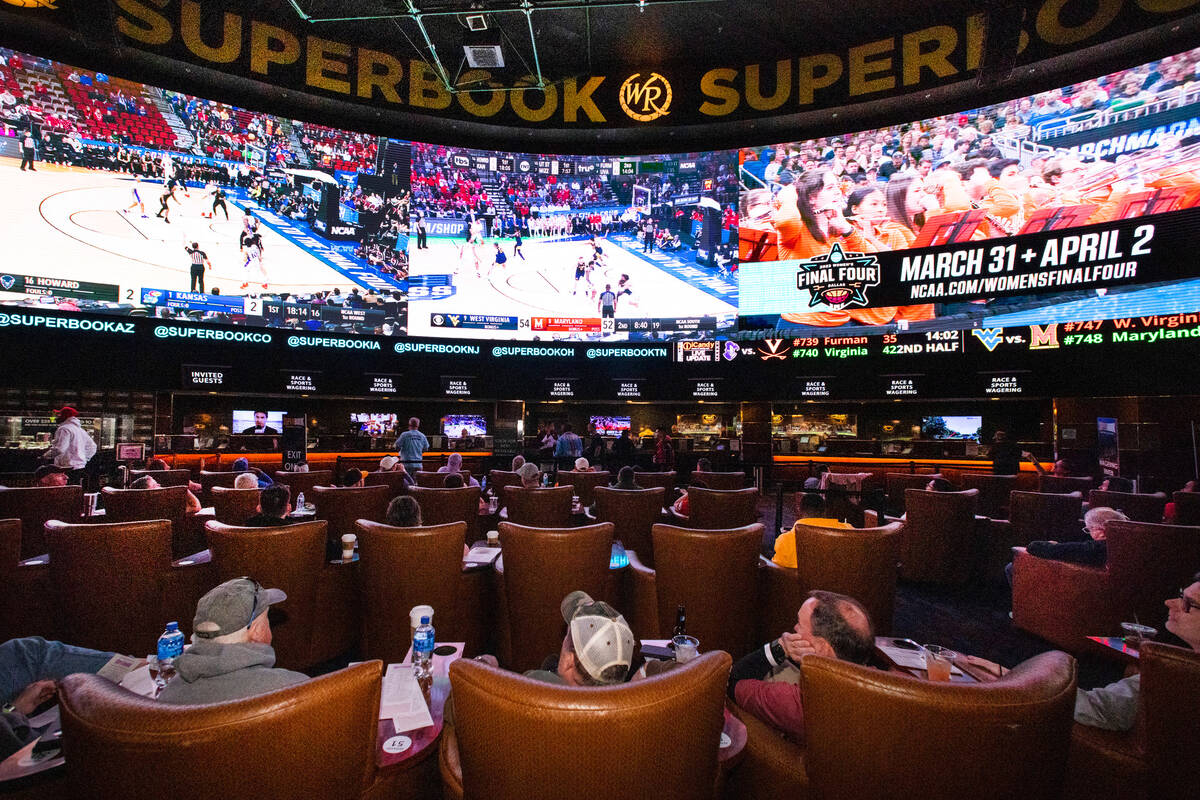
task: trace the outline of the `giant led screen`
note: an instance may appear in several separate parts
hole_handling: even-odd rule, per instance
[[[801,333],[921,331],[1100,320],[1193,311],[1200,307],[1200,264],[1194,257],[1200,185],[1200,49],[1146,65],[1019,100],[877,130],[742,150],[740,157],[740,308],[743,327],[784,327]]]
[[[737,314],[736,249],[737,155],[730,151],[624,158],[495,152],[413,142],[409,330],[411,334],[524,339],[631,339],[717,335],[735,330]]]
[[[271,116],[0,48],[0,178],[5,188],[0,224],[7,251],[0,278],[0,303],[6,305],[208,320],[238,324],[359,333],[404,333],[409,143]]]

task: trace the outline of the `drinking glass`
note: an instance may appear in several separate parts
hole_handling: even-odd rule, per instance
[[[682,664],[694,659],[698,656],[698,640],[694,637],[686,635],[681,635],[673,637],[672,641],[674,645],[675,657],[676,662]]]
[[[1125,642],[1127,646],[1136,650],[1140,649],[1141,643],[1148,640],[1153,640],[1157,634],[1157,630],[1153,627],[1132,622],[1122,622],[1121,627],[1124,634]]]
[[[927,673],[929,681],[947,682],[951,680],[952,663],[958,654],[945,647],[934,645],[923,645]]]

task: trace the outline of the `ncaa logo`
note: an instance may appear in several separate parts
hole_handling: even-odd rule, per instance
[[[673,96],[671,84],[660,74],[652,72],[643,80],[642,73],[636,73],[625,80],[619,91],[619,100],[621,108],[630,118],[640,122],[649,122],[668,114]]]

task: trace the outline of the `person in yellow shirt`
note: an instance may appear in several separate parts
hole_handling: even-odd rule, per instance
[[[820,517],[824,510],[824,501],[820,494],[813,493],[804,493],[799,500],[797,525],[803,525],[846,529],[853,528],[850,524],[836,519]],[[795,525],[792,529],[779,535],[775,540],[772,561],[782,567],[796,568]]]

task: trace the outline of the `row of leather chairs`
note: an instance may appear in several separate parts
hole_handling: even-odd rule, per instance
[[[457,660],[448,670],[455,715],[442,731],[438,760],[443,796],[509,799],[550,796],[586,777],[589,797],[616,800],[632,797],[713,798],[740,798],[862,798],[888,787],[888,797],[926,798],[931,789],[984,800],[1018,797],[1041,799],[1094,797],[1097,785],[1116,798],[1190,798],[1200,774],[1200,763],[1194,757],[1196,703],[1200,701],[1200,655],[1152,643],[1142,651],[1141,726],[1130,734],[1112,734],[1071,724],[1077,673],[1073,659],[1057,651],[1032,658],[991,684],[942,685],[820,657],[805,657],[801,679],[806,731],[804,746],[784,740],[757,718],[731,707],[747,728],[742,759],[728,771],[718,766],[724,687],[731,667],[729,654],[713,651],[665,674],[621,686],[583,689],[550,686],[470,660]],[[225,705],[164,708],[92,675],[74,675],[60,682],[68,786],[78,796],[112,793],[199,798],[243,793],[246,762],[262,765],[254,773],[256,795],[275,798],[382,797],[403,787],[375,762],[381,662],[369,661],[276,693]]]

